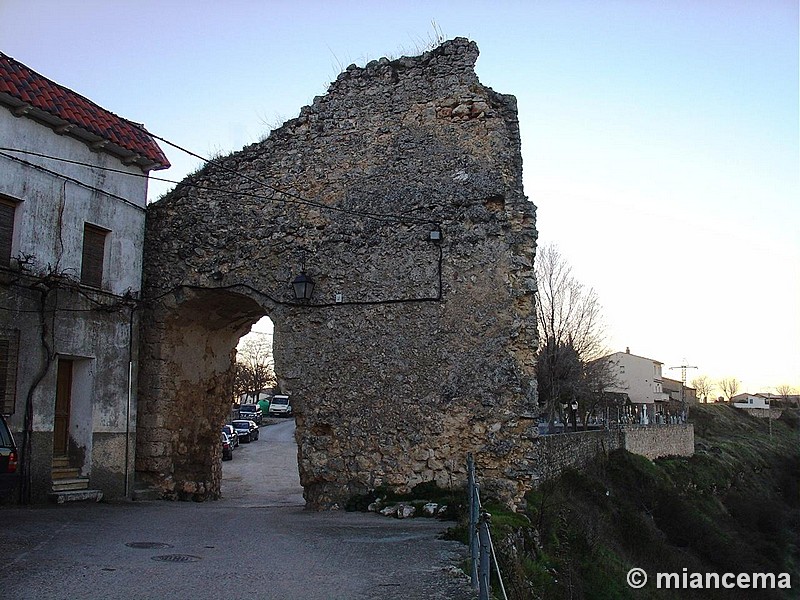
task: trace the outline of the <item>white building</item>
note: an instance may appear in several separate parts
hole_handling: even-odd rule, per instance
[[[96,496],[121,497],[129,493],[133,475],[136,400],[137,300],[141,284],[146,197],[149,170],[167,168],[170,164],[150,135],[140,126],[121,118],[0,52],[0,410],[7,415],[20,450],[23,502]]]
[[[655,360],[631,354],[628,348],[625,352],[618,352],[603,358],[610,363],[615,384],[605,389],[606,392],[626,396],[632,405],[629,416],[634,421],[641,424],[648,424],[661,421],[664,415],[664,404],[668,401],[669,395],[663,391],[662,363]]]
[[[770,399],[764,396],[757,394],[742,393],[731,397],[731,402],[735,408],[760,409],[770,409]]]

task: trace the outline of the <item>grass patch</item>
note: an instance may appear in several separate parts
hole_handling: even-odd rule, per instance
[[[726,406],[701,406],[693,410],[697,448],[696,456],[651,461],[624,451],[614,452],[582,471],[566,470],[558,479],[545,483],[528,495],[525,515],[505,515],[501,510],[493,520],[493,536],[510,599],[536,598],[561,599],[649,598],[660,599],[750,598],[730,590],[658,590],[650,586],[635,593],[627,586],[625,576],[632,566],[644,568],[651,576],[658,572],[725,573],[788,572],[794,583],[800,581],[800,487],[799,420],[791,415],[773,422],[771,436],[769,423]],[[796,590],[759,590],[758,598],[792,598]]]

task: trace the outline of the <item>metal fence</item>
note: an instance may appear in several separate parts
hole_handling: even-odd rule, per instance
[[[494,566],[503,600],[508,600],[491,537],[490,527],[491,521],[491,514],[482,509],[479,490],[480,486],[476,479],[474,458],[470,452],[467,457],[468,488],[469,504],[469,541],[471,565],[471,571],[470,576],[473,589],[479,590],[478,600],[490,600],[491,588],[491,567]]]

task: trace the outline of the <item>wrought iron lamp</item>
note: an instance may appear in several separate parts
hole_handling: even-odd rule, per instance
[[[302,302],[309,302],[312,296],[315,284],[314,280],[309,277],[304,270],[295,278],[292,283],[295,299]]]

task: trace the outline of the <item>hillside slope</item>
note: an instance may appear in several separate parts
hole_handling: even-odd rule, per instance
[[[696,455],[690,458],[666,458],[654,462],[623,451],[599,458],[588,471],[569,471],[531,493],[525,516],[497,514],[494,520],[494,537],[509,598],[532,599],[703,598],[800,598],[800,463],[797,414],[787,414],[773,423],[771,437],[767,420],[753,418],[727,405],[700,405],[691,412],[696,434]],[[704,574],[701,589],[694,573],[774,573],[779,585],[778,573],[789,573],[792,590],[708,589]],[[656,588],[657,573],[678,573],[693,589]],[[627,585],[626,575],[632,567],[644,568],[650,579],[645,587],[636,591]]]

